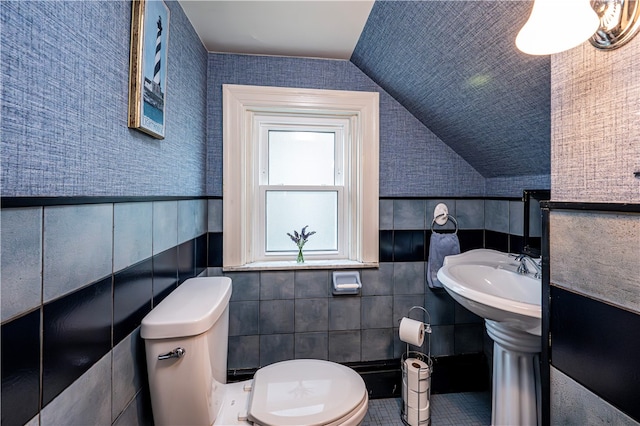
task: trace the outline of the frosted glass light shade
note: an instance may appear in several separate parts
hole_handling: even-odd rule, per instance
[[[516,45],[522,52],[533,55],[544,55],[557,53],[577,46],[589,39],[599,29],[600,19],[592,7],[589,0],[535,0],[531,14],[527,22],[520,31],[516,38]]]

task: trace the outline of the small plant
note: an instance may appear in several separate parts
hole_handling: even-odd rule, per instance
[[[303,263],[304,261],[303,251],[303,247],[308,240],[308,238],[317,232],[313,231],[306,233],[306,229],[308,228],[308,224],[301,229],[300,233],[294,230],[293,235],[290,233],[286,233],[297,246],[298,250],[297,263]]]

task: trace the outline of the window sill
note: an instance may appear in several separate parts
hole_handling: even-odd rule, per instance
[[[223,268],[224,272],[237,271],[257,271],[280,270],[322,270],[345,269],[356,269],[375,268],[379,267],[379,263],[369,262],[366,263],[348,260],[310,260],[303,263],[298,263],[295,261],[273,261],[255,262],[238,266],[228,266]]]

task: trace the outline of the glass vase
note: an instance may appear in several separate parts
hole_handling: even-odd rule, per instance
[[[296,261],[298,263],[304,263],[304,258],[303,251],[302,247],[299,247],[298,253]]]

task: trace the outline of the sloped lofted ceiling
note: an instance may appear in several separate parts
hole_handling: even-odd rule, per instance
[[[371,7],[371,0],[314,1],[310,0],[282,1],[202,1],[180,0],[183,8],[209,51],[306,57],[347,58],[381,87],[395,98],[428,128],[485,177],[535,176],[550,175],[550,57],[534,57],[518,52],[514,43],[517,33],[529,16],[533,0],[421,0],[411,1],[377,0]]]
[[[550,57],[532,57],[517,51],[514,42],[517,33],[529,16],[531,3],[518,1],[376,1],[350,60],[401,103],[426,126],[485,177],[543,175],[550,174]]]

